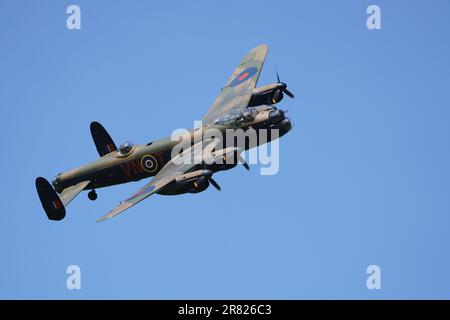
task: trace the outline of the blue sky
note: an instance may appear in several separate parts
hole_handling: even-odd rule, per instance
[[[328,298],[450,298],[450,196],[450,92],[449,1],[359,1],[72,1],[0,1],[0,88],[2,195],[0,215],[0,298],[142,298],[159,299],[236,298],[273,299]],[[94,160],[98,156],[90,136],[89,123],[94,120],[102,122],[118,143],[128,139],[140,144],[167,136],[176,128],[189,128],[204,114],[242,56],[261,42],[271,47],[259,84],[275,82],[275,64],[297,99],[284,99],[280,105],[288,109],[296,127],[280,141],[280,172],[274,176],[261,176],[256,165],[249,173],[241,167],[214,176],[224,189],[220,193],[211,188],[201,194],[172,197],[154,196],[113,220],[98,225],[94,221],[146,182],[142,181],[98,190],[99,200],[91,203],[84,192],[70,204],[66,219],[58,223],[48,221],[35,193],[34,180],[39,175],[49,179],[57,173]],[[66,290],[66,267],[73,264],[81,266],[82,290]],[[367,5],[379,4],[382,14],[382,31],[366,29]],[[81,30],[66,29],[66,7],[71,4],[80,5],[82,14]],[[366,267],[373,264],[380,265],[382,290],[366,289]]]

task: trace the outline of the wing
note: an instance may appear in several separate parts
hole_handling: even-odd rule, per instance
[[[97,220],[97,222],[101,222],[117,215],[136,204],[153,194],[159,191],[176,178],[176,176],[172,177],[168,177],[168,179],[164,179],[155,181],[156,175],[155,178],[141,188],[134,194],[129,198],[128,198],[122,202],[115,208],[111,211]]]
[[[236,109],[245,109],[248,105],[260,74],[262,68],[268,51],[268,45],[260,45],[249,52],[241,61],[229,79],[226,85],[206,114],[203,119],[203,124],[213,123],[217,119]]]
[[[202,156],[202,149],[211,141],[205,140],[189,148],[182,154],[178,155],[173,158],[156,174],[152,180],[141,188],[133,195],[119,204],[116,208],[97,220],[99,222],[109,219],[117,215],[138,203],[153,194],[156,193],[175,180],[179,176],[189,171],[202,161],[198,159]],[[185,156],[189,157],[189,161],[182,162]]]

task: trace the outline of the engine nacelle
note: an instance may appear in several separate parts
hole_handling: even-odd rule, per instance
[[[237,166],[239,162],[239,154],[242,150],[236,147],[228,147],[214,153],[209,157],[205,159],[205,164],[206,168],[214,173],[220,171],[224,171],[229,170]]]
[[[285,112],[282,110],[278,109],[274,109],[269,113],[268,118],[269,123],[274,124],[275,124],[285,119]]]
[[[282,100],[284,96],[282,90],[283,88],[281,84],[276,83],[258,88],[256,88],[253,92],[251,99],[249,103],[249,107],[254,107],[269,104],[269,105],[278,103]]]
[[[208,169],[215,173],[216,172],[229,170],[235,167],[236,167],[237,163],[236,161],[233,163],[231,164],[227,164],[224,160],[224,163],[222,164],[215,163],[210,165],[205,166],[208,168],[206,169]]]
[[[167,186],[158,192],[158,194],[165,195],[177,195],[187,193],[197,193],[201,192],[205,190],[209,187],[209,179],[212,175],[212,171],[207,169],[203,169],[192,172],[186,174],[178,178]]]
[[[202,176],[196,179],[190,187],[187,191],[187,192],[192,193],[198,193],[204,191],[208,188],[210,184],[208,180],[209,179],[204,176]]]
[[[289,118],[284,118],[284,119],[270,126],[270,129],[278,129],[280,137],[287,133],[288,132],[292,129],[292,124]]]

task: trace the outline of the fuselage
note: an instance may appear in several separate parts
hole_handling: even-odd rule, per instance
[[[57,192],[61,193],[64,189],[83,181],[91,181],[84,189],[89,190],[139,180],[156,175],[172,157],[172,150],[180,142],[171,136],[166,138],[141,145],[134,146],[127,154],[122,154],[119,150],[107,154],[90,163],[57,175],[52,182]],[[242,121],[242,115],[228,115],[221,121],[186,132],[184,138],[190,139],[191,144],[201,141],[208,129],[216,129],[223,133],[224,141],[228,146],[231,141],[227,141],[225,131],[241,129],[245,132],[252,128],[256,133],[257,137],[256,143],[250,143],[246,141],[244,146],[238,146],[246,150],[255,147],[279,137],[291,130],[289,119],[285,117],[283,112],[272,106],[265,106],[256,108],[251,108],[251,120],[247,114]],[[269,129],[269,139],[260,139],[260,129]],[[272,130],[277,130],[277,135],[272,135]]]

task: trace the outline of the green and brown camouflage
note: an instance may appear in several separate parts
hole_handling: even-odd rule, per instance
[[[210,129],[216,129],[223,133],[228,129],[235,130],[263,129],[276,130],[280,137],[292,129],[289,119],[285,117],[284,112],[272,105],[282,100],[283,92],[292,97],[285,84],[278,79],[277,83],[258,88],[255,88],[268,51],[267,45],[260,45],[252,50],[242,59],[230,78],[202,120],[203,124],[200,128],[189,130],[175,140],[169,137],[142,145],[134,145],[128,142],[121,145],[118,149],[105,129],[97,122],[91,123],[91,133],[100,156],[97,160],[77,168],[58,174],[52,181],[53,188],[44,178],[36,178],[36,187],[44,209],[51,220],[62,220],[65,215],[65,206],[83,190],[90,190],[89,199],[96,200],[95,190],[104,187],[143,179],[154,176],[152,180],[98,221],[103,221],[120,213],[154,193],[165,194],[195,193],[203,191],[211,184],[219,190],[221,189],[212,177],[213,172],[231,169],[238,163],[207,165],[203,162],[181,163],[177,161],[181,154],[173,155],[173,148],[179,144],[180,140],[189,141],[189,145],[182,155],[189,155],[194,158],[203,157],[196,150],[202,151],[208,143],[204,138],[204,133]],[[219,158],[232,157],[243,163],[248,168],[240,153],[252,146],[247,145],[228,147],[228,143],[226,148],[215,151],[214,156]],[[260,144],[259,139],[256,145]]]
[[[227,83],[206,114],[203,119],[203,123],[208,124],[225,115],[235,109],[239,109],[246,108],[251,98],[256,84],[263,66],[268,50],[268,45],[261,45],[251,50],[242,60],[233,72]]]

